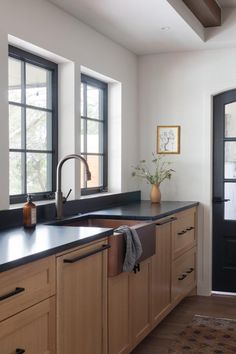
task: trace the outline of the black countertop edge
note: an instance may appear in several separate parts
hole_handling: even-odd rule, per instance
[[[5,263],[0,265],[0,273],[17,267],[35,261],[45,258],[49,256],[69,250],[73,248],[88,244],[89,243],[97,240],[98,241],[113,234],[113,229],[107,229],[106,227],[106,230],[89,237],[74,241],[57,246],[44,251],[41,251],[37,253],[11,261]]]

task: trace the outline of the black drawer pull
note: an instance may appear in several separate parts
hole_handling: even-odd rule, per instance
[[[190,231],[194,229],[194,227],[192,225],[190,228],[189,226],[186,230],[186,231]]]
[[[182,230],[184,231],[178,232],[178,235],[182,235],[186,233],[188,231]]]
[[[194,270],[194,268],[188,268],[190,269],[185,272],[189,274],[192,273]]]
[[[100,252],[102,252],[107,249],[111,248],[111,246],[107,244],[106,245],[102,245],[101,247],[90,252],[84,254],[75,258],[71,259],[64,259],[63,263],[74,263],[88,257]]]
[[[187,274],[182,274],[179,278],[178,276],[178,280],[180,280],[180,281],[186,278],[187,276]]]
[[[16,350],[16,354],[21,354],[25,353],[25,350],[23,349],[17,348]]]
[[[170,218],[169,218],[159,222],[156,222],[156,225],[159,226],[172,222],[178,219],[176,217],[172,217]]]
[[[15,290],[1,296],[0,297],[0,301],[2,301],[8,298],[18,294],[26,290],[24,289],[26,288],[16,287]]]

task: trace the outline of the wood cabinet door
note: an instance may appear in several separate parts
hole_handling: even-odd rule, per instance
[[[129,309],[129,273],[124,272],[114,277],[110,277],[108,283],[108,344],[108,354],[125,354],[130,353],[130,348],[131,340],[130,336]]]
[[[34,354],[55,354],[55,297],[50,297],[52,298],[43,301],[38,304],[31,307],[5,320],[0,323],[0,354],[13,354],[17,353]]]
[[[107,303],[107,252],[103,242],[96,242],[96,243],[66,254],[57,258],[57,272],[58,276],[57,289],[57,317],[58,321],[57,336],[57,348],[58,354],[67,354],[71,353],[82,354],[106,354],[107,350],[107,339],[106,335],[107,331],[107,320],[106,322],[107,313],[106,309]]]
[[[130,320],[132,340],[132,346],[136,346],[149,332],[151,328],[151,292],[151,268],[152,256],[146,260],[140,263],[140,271],[137,271],[136,274],[130,272],[129,283],[130,290],[129,292],[130,316]]]
[[[152,258],[152,289],[151,293],[152,299],[152,320],[153,326],[157,325],[164,317],[168,311],[171,305],[171,222],[168,222],[156,227],[156,254]]]

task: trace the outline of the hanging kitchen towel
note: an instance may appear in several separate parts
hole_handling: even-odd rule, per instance
[[[125,225],[123,225],[114,230],[114,231],[119,233],[123,233],[125,237],[126,245],[126,249],[124,261],[123,266],[123,271],[126,272],[131,272],[135,266],[136,262],[140,257],[142,253],[142,247],[138,234],[136,230]]]

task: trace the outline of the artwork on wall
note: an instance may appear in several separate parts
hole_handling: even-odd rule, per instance
[[[179,154],[180,152],[180,126],[158,126],[157,129],[157,153],[160,154]]]

